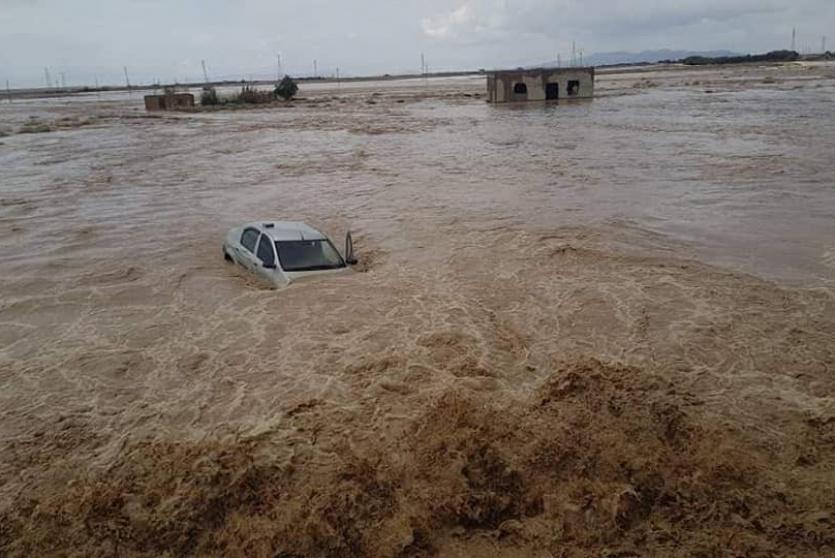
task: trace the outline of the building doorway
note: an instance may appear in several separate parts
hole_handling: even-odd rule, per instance
[[[513,89],[513,101],[526,101],[528,97],[528,92],[526,84],[522,83],[515,83]]]
[[[546,83],[546,100],[557,100],[559,97],[559,83]]]

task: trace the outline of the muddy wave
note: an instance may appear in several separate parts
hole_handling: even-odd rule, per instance
[[[820,556],[833,548],[832,499],[824,484],[788,498],[785,487],[804,474],[803,460],[775,459],[731,427],[710,422],[700,413],[701,400],[679,393],[669,379],[640,369],[588,359],[554,365],[554,371],[529,399],[507,406],[496,405],[490,398],[457,391],[444,392],[397,435],[372,443],[357,443],[336,435],[321,403],[313,400],[286,413],[294,431],[305,433],[309,445],[323,446],[331,457],[325,461],[301,450],[280,463],[266,456],[266,440],[233,438],[195,443],[130,442],[106,472],[74,477],[68,484],[45,493],[29,494],[4,516],[0,548],[11,554],[50,554],[70,547],[80,554],[315,556],[416,556],[432,554],[519,556],[548,552],[558,556],[617,555],[771,555]],[[809,434],[832,449],[834,417],[810,426]]]

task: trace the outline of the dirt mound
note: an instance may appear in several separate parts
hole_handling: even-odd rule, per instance
[[[817,445],[825,455],[783,461],[746,441],[745,434],[712,423],[699,413],[700,402],[659,377],[638,369],[587,360],[554,365],[554,372],[527,402],[492,403],[486,396],[451,391],[442,395],[418,418],[396,434],[376,442],[348,443],[327,431],[329,423],[318,416],[316,437],[331,457],[328,461],[300,451],[290,461],[271,458],[267,446],[282,440],[216,442],[191,445],[133,442],[110,471],[80,476],[57,492],[20,496],[15,505],[0,518],[0,552],[10,555],[42,555],[74,549],[80,554],[294,556],[418,556],[438,554],[517,556],[659,555],[672,556],[821,556],[835,551],[834,499],[823,475],[819,486],[802,472],[810,463],[831,462],[832,445]],[[809,436],[831,440],[833,420],[809,420]],[[289,418],[301,430],[309,413],[296,412]],[[318,405],[317,414],[328,413],[327,406]]]

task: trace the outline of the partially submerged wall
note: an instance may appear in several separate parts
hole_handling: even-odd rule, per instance
[[[172,94],[154,95],[147,95],[144,97],[145,107],[147,111],[166,110],[179,110],[193,108],[195,105],[194,95],[187,93],[170,93]]]

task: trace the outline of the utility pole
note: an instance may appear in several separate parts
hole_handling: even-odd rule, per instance
[[[313,77],[316,78],[318,74],[317,60],[315,58],[313,61]]]
[[[826,36],[822,36],[821,39],[821,54],[826,53]]]
[[[561,66],[561,56],[558,52],[557,57],[557,67],[560,68]]]
[[[46,88],[48,89],[52,88],[52,85],[49,71],[48,67],[45,67],[44,70],[45,76]]]
[[[281,57],[280,53],[278,54],[277,55],[277,68],[276,81],[280,81],[281,77]]]
[[[425,76],[426,72],[426,68],[425,61],[424,53],[421,53],[421,74]]]
[[[9,80],[6,80],[6,87],[8,99],[9,104],[10,103],[12,103],[12,98],[10,88]]]
[[[576,66],[576,44],[574,40],[572,40],[572,48],[571,61],[571,65],[572,67]]]
[[[123,68],[126,81],[126,85],[129,93],[130,95],[131,87],[130,81],[129,79],[128,70],[126,66],[123,67]]]
[[[792,28],[792,34],[791,51],[795,51],[796,49],[796,28]]]
[[[583,64],[583,49],[580,49],[579,52],[579,64],[582,68]]]
[[[201,63],[204,76],[204,80],[207,85],[209,82],[206,66],[205,60],[201,60]]]
[[[66,86],[65,73],[63,72],[60,73],[61,79],[61,87],[62,89],[66,89]]]
[[[337,87],[339,91],[341,89],[340,78],[340,72],[339,67],[336,67],[336,75]]]

